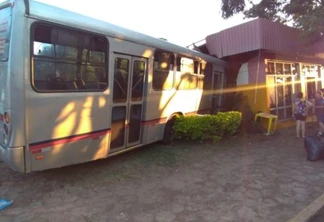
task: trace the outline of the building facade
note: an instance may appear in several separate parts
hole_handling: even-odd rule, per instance
[[[208,51],[208,53],[228,61],[229,67],[227,72],[228,92],[234,91],[243,93],[249,104],[253,112],[265,112],[277,115],[279,121],[283,121],[291,119],[293,115],[292,107],[292,103],[296,93],[300,91],[304,93],[306,99],[312,99],[316,91],[324,88],[324,41],[318,41],[314,44],[305,44],[300,31],[291,27],[260,18],[231,28],[230,28],[206,37],[206,45],[204,46]]]

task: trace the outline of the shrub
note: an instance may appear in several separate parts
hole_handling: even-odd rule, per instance
[[[236,133],[241,123],[242,116],[240,112],[232,111],[228,112],[219,112],[215,115],[208,115],[186,116],[177,116],[173,127],[175,134],[176,138],[182,139],[199,140],[212,140],[215,142],[219,141],[223,136],[230,136]]]

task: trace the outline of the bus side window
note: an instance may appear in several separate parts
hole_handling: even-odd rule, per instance
[[[198,74],[199,61],[198,63],[198,61],[194,61],[194,74]]]
[[[192,59],[184,57],[178,56],[177,57],[177,64],[176,83],[176,88],[179,90],[196,89],[198,84],[198,77],[197,72],[198,74],[198,62],[197,62]]]
[[[33,26],[33,54],[32,58],[34,66],[33,71],[33,87],[38,91],[102,91],[106,89],[108,85],[107,61],[107,52],[108,44],[106,38],[87,33],[54,26],[46,24],[38,24]]]
[[[154,61],[153,82],[153,89],[156,90],[168,90],[173,88],[173,79],[174,71],[173,73],[174,61],[174,57],[173,53],[160,50],[156,50],[154,54]]]

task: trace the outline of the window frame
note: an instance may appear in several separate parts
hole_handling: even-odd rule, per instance
[[[70,93],[91,92],[101,92],[106,91],[109,87],[109,49],[110,47],[108,38],[104,35],[72,27],[49,22],[41,21],[34,21],[30,26],[30,43],[29,52],[30,60],[29,58],[30,66],[30,84],[32,88],[35,92],[42,93]],[[44,26],[53,29],[69,33],[77,34],[81,34],[84,36],[94,37],[103,40],[105,45],[105,50],[101,52],[103,52],[105,56],[104,65],[99,67],[106,69],[104,73],[107,77],[103,83],[107,84],[104,88],[92,89],[64,89],[52,90],[48,89],[42,90],[44,89],[38,89],[35,85],[35,59],[34,50],[35,34],[35,30],[37,26]],[[49,57],[45,57],[41,59],[41,60],[58,64],[60,63],[65,64],[74,64],[67,61],[71,60],[66,58],[64,59],[55,59]],[[89,62],[86,61],[84,65],[81,60],[81,66],[85,65],[85,69],[88,65],[89,67]],[[87,48],[81,50],[83,54],[83,51]],[[77,65],[77,60],[75,64]]]

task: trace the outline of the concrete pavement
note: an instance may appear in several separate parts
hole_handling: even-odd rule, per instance
[[[35,222],[68,221],[103,221],[166,222],[170,221],[189,222],[239,221],[244,222],[274,222],[287,221],[295,216],[324,193],[324,161],[312,162],[307,161],[302,138],[296,138],[294,128],[280,130],[278,134],[270,136],[260,135],[237,136],[229,140],[214,144],[205,144],[197,142],[177,142],[171,147],[158,144],[150,145],[142,149],[109,159],[58,169],[23,175],[12,171],[0,163],[0,198],[13,199],[15,204],[0,212],[0,222],[31,221]]]

